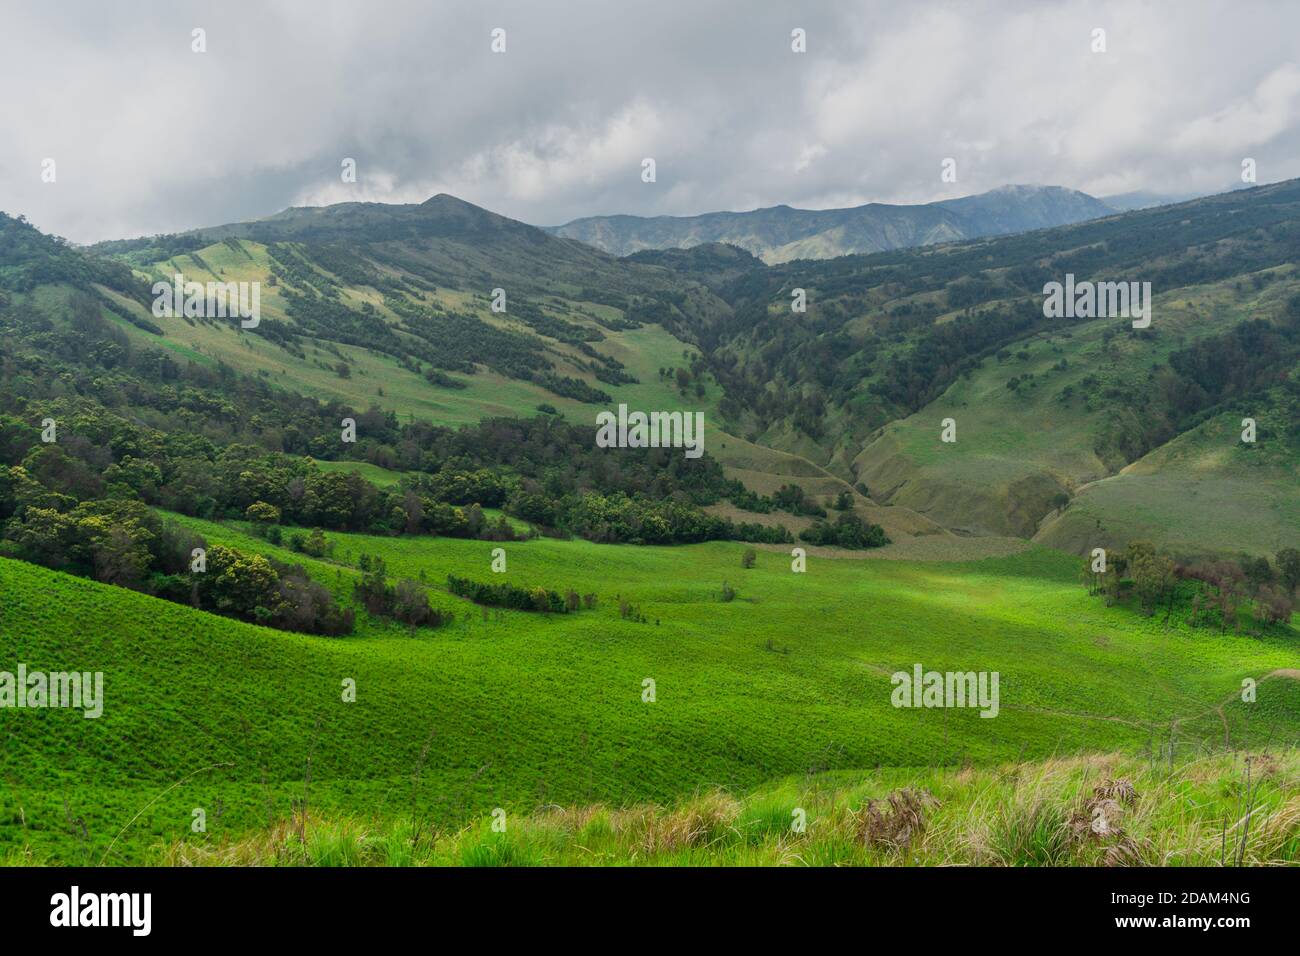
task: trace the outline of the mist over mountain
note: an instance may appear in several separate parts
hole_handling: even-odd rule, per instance
[[[1182,203],[1207,196],[1248,188],[1253,184],[1242,182],[1233,182],[1220,189],[1208,191],[1181,191],[1177,192],[1158,190],[1138,190],[1102,196],[1101,200],[1117,211],[1132,211]]]
[[[844,209],[807,210],[781,205],[745,212],[717,212],[688,217],[644,217],[621,215],[582,218],[547,230],[554,235],[576,239],[620,257],[648,249],[685,248],[712,242],[735,244],[771,264],[800,259],[826,259],[849,254],[876,252],[1048,228],[1112,215],[1117,209],[1085,193],[1056,186],[1008,185],[981,194],[917,205],[868,204]]]

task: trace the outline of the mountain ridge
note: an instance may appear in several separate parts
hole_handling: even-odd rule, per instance
[[[852,207],[819,210],[801,209],[784,204],[740,212],[722,211],[683,217],[667,216],[643,217],[625,214],[579,218],[559,226],[543,227],[549,234],[580,241],[621,257],[645,250],[691,247],[712,242],[725,242],[742,248],[771,265],[802,258],[818,259],[907,248],[1028,231],[1114,215],[1118,210],[1085,193],[1057,186],[1008,184],[983,193],[913,205],[874,202]]]

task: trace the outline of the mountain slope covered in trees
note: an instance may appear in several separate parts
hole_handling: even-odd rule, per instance
[[[36,256],[32,230],[9,219],[3,270],[14,348],[105,322],[110,328],[53,350],[86,369],[74,390],[85,391],[126,355],[162,355],[158,373],[190,380],[224,404],[229,392],[296,395],[331,408],[368,409],[446,425],[554,413],[584,426],[606,407],[705,412],[709,452],[750,489],[766,496],[803,481],[824,506],[847,488],[854,511],[899,537],[932,533],[1032,537],[1073,548],[1141,526],[1190,548],[1274,551],[1290,515],[1267,508],[1250,508],[1251,519],[1197,531],[1190,500],[1223,509],[1246,480],[1267,503],[1286,499],[1297,470],[1295,398],[1300,298],[1300,183],[1288,182],[1036,232],[907,250],[769,265],[740,248],[721,244],[643,251],[622,260],[443,195],[418,205],[354,204],[288,211],[268,219],[75,250],[55,243]],[[264,316],[255,330],[221,319],[155,317],[150,311],[149,284],[180,273],[199,281],[262,282]],[[1082,281],[1151,282],[1152,326],[1135,330],[1121,317],[1054,319],[1043,315],[1043,286],[1070,274]],[[1160,450],[1181,436],[1230,435],[1222,422],[1257,420],[1257,442],[1205,449],[1193,474],[1198,494],[1177,493],[1161,522],[1135,520],[1144,496],[1123,489],[1164,488],[1150,478],[1186,467],[1187,457]],[[271,450],[322,452],[334,439],[313,439],[263,413],[259,441]],[[401,456],[382,444],[365,446],[367,461],[387,467]],[[956,442],[939,441],[945,419],[956,422]],[[146,397],[132,415],[157,425]],[[791,309],[801,289],[807,311]]]
[[[1269,501],[1290,496],[1300,462],[1295,406],[1300,316],[1300,183],[1292,181],[1035,233],[917,250],[766,266],[707,248],[637,254],[705,283],[733,309],[722,322],[696,327],[711,370],[726,391],[719,408],[730,429],[756,442],[799,454],[866,488],[875,500],[904,505],[964,533],[1031,535],[1080,488],[1114,474],[1216,415],[1258,420],[1257,442],[1242,449],[1227,441],[1216,460],[1238,479],[1255,481]],[[1043,314],[1044,285],[1069,274],[1081,282],[1151,282],[1153,305],[1151,327],[1137,330],[1126,317],[1048,318]],[[1202,547],[1270,551],[1278,532],[1271,512],[1258,512],[1255,520],[1203,536]],[[1215,483],[1206,472],[1204,507],[1224,505],[1234,483]],[[956,442],[941,442],[942,422],[956,421]],[[791,310],[798,288],[807,296],[807,312]],[[1176,509],[1193,510],[1185,493]]]

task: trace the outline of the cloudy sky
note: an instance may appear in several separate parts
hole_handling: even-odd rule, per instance
[[[1300,4],[1279,2],[870,2],[759,3],[754,0],[285,0],[262,2],[8,0],[0,21],[0,209],[79,242],[170,231],[268,215],[285,207],[355,200],[413,202],[443,191],[537,225],[608,213],[684,214],[786,203],[810,208],[947,198],[1010,183],[1060,184],[1100,195],[1132,191],[1215,192],[1239,182],[1242,158],[1255,158],[1260,183],[1300,176]],[[357,160],[357,183],[340,181],[344,157]],[[941,162],[956,159],[957,183],[940,181]],[[644,157],[656,160],[657,182],[640,181]],[[794,28],[806,30],[807,53],[790,50]],[[506,52],[491,51],[491,31],[506,29]],[[194,28],[206,30],[206,53],[192,52]],[[1105,29],[1105,53],[1091,52],[1096,28]],[[45,159],[54,159],[55,182],[41,181]]]

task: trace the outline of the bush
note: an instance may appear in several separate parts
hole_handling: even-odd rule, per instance
[[[392,604],[392,617],[411,626],[437,627],[444,623],[442,615],[430,606],[427,593],[418,583],[410,579],[401,579],[395,588]]]
[[[302,545],[301,550],[310,556],[319,558],[323,557],[332,550],[332,546],[325,537],[321,529],[315,527]]]
[[[451,593],[468,599],[480,605],[503,607],[516,610],[566,613],[571,610],[565,597],[557,592],[538,587],[530,589],[516,586],[508,583],[483,583],[451,575],[448,579],[448,586]]]
[[[881,526],[868,522],[853,513],[843,513],[832,524],[825,521],[816,521],[800,535],[801,539],[809,543],[817,545],[836,546],[848,549],[867,549],[882,546],[891,543]]]
[[[796,484],[791,485],[783,485],[774,496],[775,506],[792,514],[825,518],[827,514],[824,508],[807,496],[803,488]]]
[[[363,554],[360,561],[367,570],[354,588],[354,593],[371,615],[391,618],[412,627],[439,627],[446,623],[449,617],[431,607],[424,587],[414,580],[404,578],[394,587],[388,584],[385,563],[381,557],[372,558]]]

